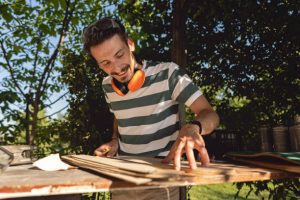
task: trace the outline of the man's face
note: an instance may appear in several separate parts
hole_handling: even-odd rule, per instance
[[[132,53],[135,49],[134,42],[130,39],[127,40],[127,44],[121,39],[119,35],[116,35],[95,46],[92,46],[90,50],[92,55],[96,60],[101,69],[114,78],[123,83],[129,82],[134,73],[135,60]]]

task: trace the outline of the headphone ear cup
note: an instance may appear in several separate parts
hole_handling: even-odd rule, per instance
[[[119,95],[121,96],[125,96],[125,94],[119,89],[115,83],[114,78],[112,81],[112,87],[115,92]]]
[[[132,78],[128,84],[128,89],[133,92],[139,89],[143,86],[145,79],[145,73],[144,71],[139,69],[140,70],[137,70]]]

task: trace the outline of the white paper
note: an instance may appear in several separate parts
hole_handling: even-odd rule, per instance
[[[72,168],[71,166],[65,163],[60,159],[59,154],[52,154],[48,156],[38,160],[33,163],[33,167],[34,166],[42,170],[47,171],[68,170],[66,169]]]

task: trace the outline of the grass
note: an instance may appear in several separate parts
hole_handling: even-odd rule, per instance
[[[233,200],[237,191],[238,191],[235,186],[231,183],[227,183],[223,184],[217,184],[198,186],[192,186],[189,190],[187,199],[190,200]],[[263,192],[261,196],[257,196],[253,193],[252,193],[246,198],[247,195],[250,189],[244,186],[240,192],[238,198],[235,199],[240,200],[247,200],[268,199],[268,192]],[[110,196],[108,192],[105,192],[101,193],[94,193],[84,194],[81,196],[81,200],[110,200]]]
[[[224,184],[207,185],[199,186],[192,186],[188,193],[189,196],[188,196],[190,200],[217,200],[224,199],[229,200],[234,199],[235,195],[237,191],[236,186],[231,183],[228,183]],[[262,193],[262,195],[258,196],[256,196],[253,192],[246,198],[247,195],[250,189],[244,186],[240,192],[238,198],[235,199],[239,200],[243,200],[246,199],[251,200],[264,199],[268,199],[268,197],[269,193],[267,191]]]

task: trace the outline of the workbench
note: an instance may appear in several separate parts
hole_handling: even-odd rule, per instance
[[[192,171],[188,169],[188,165],[184,162],[182,163],[183,167],[182,168],[188,176],[180,176],[173,179],[156,181],[145,184],[138,185],[92,172],[80,169],[73,169],[62,171],[43,171],[33,167],[32,165],[11,166],[4,172],[0,176],[0,199],[23,197],[31,197],[75,194],[99,192],[118,190],[128,190],[150,188],[157,188],[178,186],[199,185],[240,182],[241,182],[276,179],[285,179],[299,177],[299,175],[278,170],[239,165],[220,161],[211,163],[209,167],[203,167],[199,165],[197,169]]]

